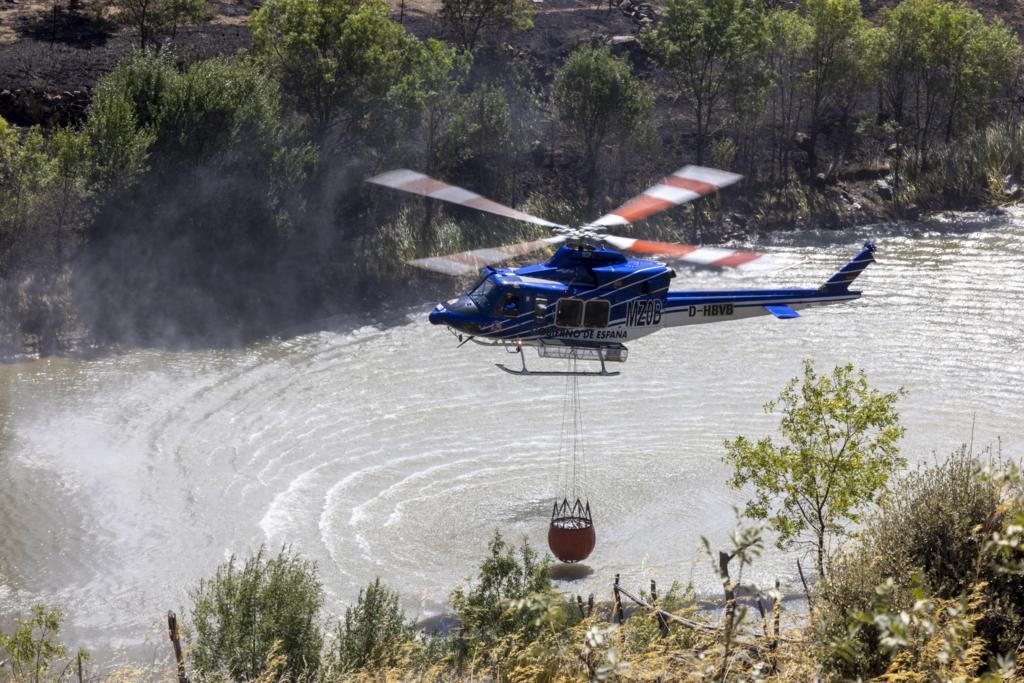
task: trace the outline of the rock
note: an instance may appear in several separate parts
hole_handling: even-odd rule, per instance
[[[1004,190],[1004,197],[1008,199],[1017,199],[1021,194],[1021,188],[1012,174],[1005,176],[1003,180]]]
[[[896,143],[892,143],[886,147],[885,152],[886,156],[895,157],[899,156],[899,145]]]
[[[903,212],[905,217],[913,220],[919,218],[921,214],[921,210],[919,206],[915,204],[910,204],[905,207]]]
[[[884,179],[880,179],[875,182],[873,188],[878,195],[884,200],[888,201],[892,199],[892,189],[889,183]]]
[[[535,166],[542,166],[547,158],[547,149],[543,142],[539,140],[534,140],[531,146],[530,156]]]

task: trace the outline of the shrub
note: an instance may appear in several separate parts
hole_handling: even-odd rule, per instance
[[[360,591],[356,605],[346,609],[344,620],[338,624],[335,657],[335,665],[340,671],[349,672],[361,669],[382,669],[400,664],[403,647],[413,639],[414,625],[407,622],[399,605],[399,594],[381,584],[379,577]]]
[[[68,670],[69,663],[62,666],[61,661],[68,657],[67,649],[59,639],[60,631],[64,618],[64,614],[59,606],[48,607],[42,604],[36,604],[31,607],[30,616],[26,621],[16,622],[16,630],[10,635],[0,632],[0,651],[8,655],[14,681],[56,681],[62,679]],[[76,656],[81,659],[88,659],[88,654],[80,649]]]
[[[324,598],[315,563],[306,560],[284,547],[276,557],[267,558],[262,547],[239,568],[235,556],[219,567],[212,578],[203,580],[189,593],[193,603],[191,622],[193,632],[191,657],[196,669],[203,673],[226,672],[235,680],[251,680],[262,673],[272,651],[276,650],[287,658],[285,669],[293,677],[304,671],[314,671],[318,669],[323,639],[319,619]]]
[[[904,432],[894,405],[904,391],[885,392],[869,387],[864,371],[855,371],[853,365],[837,366],[831,374],[817,375],[811,360],[806,360],[802,378],[793,378],[776,400],[764,405],[767,413],[781,412],[780,431],[785,443],[777,446],[769,436],[754,442],[742,436],[726,441],[725,461],[735,468],[729,483],[736,489],[751,484],[755,493],[744,509],[745,517],[767,520],[778,534],[779,548],[802,542],[814,549],[819,577],[823,576],[829,538],[845,534],[845,523],[860,521],[860,512],[884,488],[889,477],[904,463],[897,445]]]
[[[524,610],[508,610],[510,601],[522,600],[533,594],[551,591],[547,560],[538,560],[537,554],[525,539],[518,550],[508,544],[496,530],[489,545],[489,555],[480,566],[478,577],[469,589],[458,588],[451,594],[451,602],[461,621],[466,640],[484,649],[497,639],[514,631],[530,631],[534,622]]]
[[[138,30],[140,48],[144,50],[151,45],[159,46],[161,38],[174,38],[179,25],[200,22],[209,15],[205,0],[115,0],[119,11],[118,17],[122,23]]]
[[[877,586],[886,584],[888,610],[910,609],[923,593],[937,600],[958,600],[970,595],[976,585],[984,584],[982,614],[973,628],[985,643],[989,657],[1015,651],[1024,628],[1024,577],[999,571],[995,548],[989,542],[993,534],[1005,528],[1010,509],[1005,503],[1002,489],[982,474],[983,465],[964,447],[942,463],[910,473],[896,482],[876,513],[865,521],[864,529],[853,544],[834,559],[829,577],[820,586],[821,627],[826,641],[842,641],[847,635],[852,615],[872,610]],[[844,673],[879,674],[890,661],[875,626],[860,629],[845,659],[829,654],[827,664]]]
[[[496,36],[506,32],[512,33],[530,29],[533,23],[533,9],[531,3],[524,0],[443,0],[438,19],[456,45],[465,50],[473,51],[481,39],[492,35]]]

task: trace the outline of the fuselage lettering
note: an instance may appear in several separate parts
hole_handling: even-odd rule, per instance
[[[660,324],[662,315],[662,302],[659,298],[649,300],[641,300],[630,302],[627,308],[627,317],[626,322],[627,326],[648,326]]]

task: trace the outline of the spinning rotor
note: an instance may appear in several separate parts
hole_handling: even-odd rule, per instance
[[[607,234],[607,229],[628,225],[668,209],[714,193],[740,180],[743,176],[729,172],[700,166],[686,165],[611,212],[588,224],[573,227],[552,222],[501,204],[473,192],[407,169],[397,169],[369,178],[367,182],[548,228],[554,236],[505,246],[470,250],[446,255],[425,257],[410,261],[410,265],[450,275],[459,275],[478,271],[483,268],[566,242],[609,246],[623,252],[660,256],[672,261],[704,266],[737,268],[747,266],[762,257],[759,253],[725,248],[705,247],[638,239]]]

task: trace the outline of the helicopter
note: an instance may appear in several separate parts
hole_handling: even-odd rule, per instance
[[[628,357],[626,343],[665,328],[742,319],[766,314],[781,319],[797,318],[802,308],[848,302],[862,296],[848,287],[874,259],[875,245],[870,243],[818,288],[705,291],[669,291],[669,285],[676,272],[662,261],[626,257],[623,252],[651,255],[676,263],[723,268],[747,268],[762,255],[749,251],[635,239],[607,234],[606,229],[631,224],[659,212],[711,194],[742,179],[739,174],[688,164],[596,221],[576,227],[557,224],[498,203],[473,192],[407,169],[393,170],[368,178],[367,182],[542,226],[553,231],[553,236],[506,246],[414,259],[410,265],[450,275],[462,275],[482,270],[481,279],[467,293],[436,305],[429,315],[430,323],[447,326],[458,338],[460,347],[468,342],[501,347],[520,356],[521,368],[514,369],[497,362],[497,367],[513,375],[617,375],[606,363],[624,363]],[[523,347],[536,347],[539,357],[571,360],[569,371],[528,370]],[[517,268],[494,268],[495,264],[558,245],[548,261]],[[599,362],[600,370],[579,370],[575,361]]]

